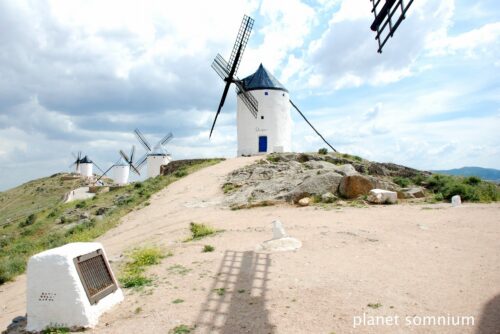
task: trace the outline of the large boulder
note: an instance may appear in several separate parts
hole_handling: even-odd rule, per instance
[[[393,204],[397,203],[397,194],[396,192],[380,189],[372,189],[369,193],[367,200],[372,203],[379,204]]]
[[[309,176],[292,191],[288,194],[288,200],[295,202],[304,197],[315,195],[321,196],[323,194],[329,192],[333,193],[337,193],[339,185],[342,179],[342,175],[335,172],[328,172],[320,174],[314,174]]]
[[[350,199],[356,198],[361,195],[367,195],[371,189],[376,188],[371,178],[363,175],[347,175],[342,178],[339,187],[339,193],[344,197]]]

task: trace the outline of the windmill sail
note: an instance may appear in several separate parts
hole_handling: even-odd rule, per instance
[[[382,6],[382,0],[371,0],[372,4],[372,11],[374,15],[374,20],[371,26],[371,30],[376,32],[376,39],[379,45],[378,52],[381,53],[384,46],[390,37],[392,37],[401,23],[405,18],[406,13],[413,2],[413,0],[409,0],[404,4],[403,0],[385,0]]]
[[[250,34],[253,28],[254,20],[245,14],[241,23],[228,63],[219,53],[215,58],[212,64],[212,67],[219,76],[226,82],[220,102],[213,122],[211,128],[209,138],[211,137],[217,120],[222,108],[224,105],[231,83],[237,83],[237,92],[254,116],[257,117],[258,104],[256,99],[250,93],[245,91],[236,76],[236,74],[240,64],[242,56],[248,42]]]

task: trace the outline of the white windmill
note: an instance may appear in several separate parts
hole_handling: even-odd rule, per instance
[[[135,151],[135,147],[133,145],[130,153],[130,157],[125,153],[121,150],[119,152],[121,156],[117,162],[116,162],[110,167],[96,180],[96,184],[111,170],[113,170],[113,178],[115,184],[120,186],[127,185],[129,182],[130,169],[139,176],[140,174],[139,170],[135,167],[133,163],[133,159]]]
[[[169,133],[165,136],[152,148],[150,144],[139,130],[140,129],[135,129],[134,132],[137,138],[147,152],[144,156],[139,159],[136,166],[138,170],[147,162],[147,173],[148,177],[155,177],[160,175],[160,169],[162,165],[166,165],[172,161],[172,156],[166,151],[165,145],[173,138],[173,134]]]
[[[255,73],[241,80],[236,75],[242,56],[255,20],[245,15],[242,22],[228,63],[219,53],[215,58],[212,67],[215,71],[225,82],[225,86],[222,96],[210,133],[211,137],[218,116],[224,104],[231,83],[236,84],[237,100],[237,123],[238,155],[252,155],[279,152],[291,151],[291,138],[292,124],[290,112],[290,106],[294,107],[297,111],[312,128],[332,150],[336,151],[321,135],[312,125],[298,108],[289,98],[288,90],[270,73],[261,64]]]
[[[82,158],[82,153],[78,151],[78,156],[76,156],[73,152],[73,156],[74,156],[76,160],[70,165],[71,168],[74,164],[76,173],[86,178],[90,178],[93,177],[93,166],[95,166],[102,174],[103,170],[86,155]]]

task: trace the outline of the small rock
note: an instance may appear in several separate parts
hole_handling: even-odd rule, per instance
[[[308,206],[310,203],[310,199],[309,197],[305,197],[301,199],[298,202],[299,205],[302,206]]]
[[[452,206],[457,207],[455,206],[460,206],[461,204],[461,199],[460,195],[454,195],[451,199]]]
[[[98,215],[93,218],[97,221],[102,221],[104,218],[104,216],[102,215]]]
[[[401,190],[406,198],[421,198],[425,197],[424,189],[421,187],[414,187],[410,188],[404,188]]]
[[[88,212],[84,212],[80,214],[80,219],[86,219],[90,218],[90,214]]]
[[[330,192],[328,192],[321,195],[321,199],[323,203],[333,203],[335,201],[336,197],[335,195]]]
[[[397,193],[392,191],[385,190],[379,189],[371,189],[367,199],[368,199],[369,202],[377,204],[393,204],[397,203]]]

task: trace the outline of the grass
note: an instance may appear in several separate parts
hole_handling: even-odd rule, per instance
[[[218,289],[214,289],[214,290],[218,296],[224,296],[226,291],[225,288],[216,288]]]
[[[198,223],[191,222],[190,224],[190,228],[191,236],[184,240],[184,242],[187,242],[200,239],[208,236],[213,235],[222,231],[211,227],[209,225]]]
[[[413,183],[409,178],[401,177],[394,177],[393,180],[393,182],[403,188],[407,188],[409,185]]]
[[[171,334],[187,334],[191,333],[194,328],[188,326],[184,324],[180,324],[182,325],[177,326],[169,331],[168,333]]]
[[[205,245],[202,251],[203,253],[212,252],[215,250],[215,247],[211,245]]]
[[[192,270],[179,264],[175,264],[166,269],[171,273],[176,274],[183,276],[190,272]]]
[[[91,200],[70,202],[65,204],[60,203],[62,196],[70,190],[80,186],[80,180],[63,181],[61,176],[57,176],[35,180],[9,191],[0,193],[0,284],[7,282],[25,271],[28,258],[32,255],[48,249],[60,246],[70,242],[84,242],[93,240],[119,224],[121,217],[148,202],[149,198],[154,194],[180,178],[174,175],[168,175],[148,179],[142,182],[135,183],[107,192],[100,193]],[[188,174],[221,161],[220,159],[212,159],[198,162],[184,169]],[[22,227],[18,226],[19,222],[26,220],[32,214],[36,216],[35,222]],[[99,220],[94,218],[99,208],[107,208]],[[87,220],[81,220],[80,215],[86,213],[90,215]],[[130,284],[143,284],[139,282],[130,282]],[[74,221],[74,226],[68,225]]]
[[[367,306],[373,309],[377,309],[383,306],[381,305],[383,304],[377,303],[370,303],[368,304],[367,305]]]
[[[153,280],[144,274],[146,267],[159,264],[164,257],[173,255],[170,253],[166,253],[157,247],[144,247],[146,248],[134,249],[129,255],[129,261],[126,262],[122,269],[118,278],[123,288],[140,288],[151,284]]]
[[[231,183],[225,183],[222,188],[224,194],[227,194],[232,192],[236,190],[241,187],[241,186]]]
[[[69,328],[64,327],[60,327],[54,326],[56,327],[49,327],[41,331],[42,334],[63,334],[70,333],[70,332]]]
[[[352,160],[360,162],[363,160],[361,157],[354,155],[352,155],[345,153],[341,155],[343,156],[342,157],[346,159]]]
[[[184,302],[184,300],[182,299],[178,299],[180,298],[173,300],[172,303],[175,304],[179,304]]]

